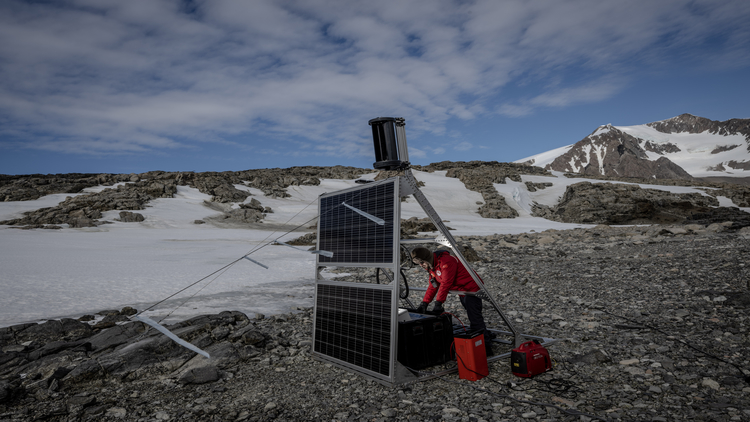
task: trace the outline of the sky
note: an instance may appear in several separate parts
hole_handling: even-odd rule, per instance
[[[637,125],[689,113],[718,121],[750,117],[750,2],[743,0],[707,1],[662,0],[656,1],[531,0],[419,1],[259,0],[255,1],[93,0],[27,1],[0,1],[0,174],[67,173],[138,173],[148,171],[221,171],[314,165],[342,165],[371,168],[374,158],[369,119],[382,116],[405,117],[411,163],[421,165],[442,161],[513,161],[577,142],[604,124]]]

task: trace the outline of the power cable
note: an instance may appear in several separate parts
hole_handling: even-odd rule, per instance
[[[439,374],[415,370],[407,367],[413,373],[420,375],[429,375],[437,377],[444,381],[472,388],[476,390],[484,392],[497,397],[510,399],[515,401],[521,403],[554,408],[566,414],[573,416],[585,416],[594,419],[609,422],[609,419],[575,410],[565,409],[553,404],[518,399],[510,395],[495,393],[490,390],[468,384],[462,383],[445,378]],[[567,380],[553,379],[546,381],[535,379],[534,381],[544,384],[548,387],[540,389],[567,398],[571,399],[577,396],[573,383]],[[455,340],[450,347],[450,351],[456,356],[457,362],[461,364],[464,369],[503,387],[506,387],[506,385],[494,379],[477,372],[467,366],[459,354],[455,352]],[[508,387],[515,391],[525,391],[527,390],[514,388],[516,384],[508,382]],[[446,313],[458,319],[454,314]],[[459,319],[459,323],[463,324]]]
[[[436,373],[420,371],[407,367],[411,372],[420,375],[428,375],[435,376],[443,381],[474,389],[491,395],[499,398],[510,399],[520,403],[553,408],[558,410],[563,413],[573,416],[585,416],[596,420],[600,420],[606,422],[610,422],[606,418],[572,409],[565,409],[553,404],[520,399],[508,394],[500,394],[487,389],[468,384],[463,383],[446,378]],[[460,357],[456,354],[461,364],[468,370],[483,377],[485,376],[472,370],[465,365]],[[507,387],[504,384],[487,376],[486,379],[499,385],[502,387]]]
[[[571,409],[565,409],[553,404],[532,401],[519,399],[510,395],[506,394],[495,393],[493,391],[472,385],[463,383],[448,379],[436,374],[437,377],[446,382],[468,387],[491,395],[500,398],[510,399],[520,403],[553,408],[559,411],[572,416],[585,416],[596,420],[600,420],[605,422],[609,422],[609,420],[605,418]]]

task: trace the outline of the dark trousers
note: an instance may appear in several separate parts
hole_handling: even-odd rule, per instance
[[[487,330],[482,313],[482,300],[475,296],[459,296],[461,303],[467,312],[470,324],[470,330],[483,333],[485,338],[485,347],[487,352],[487,356],[491,356],[493,353],[491,347],[491,339],[490,332]]]

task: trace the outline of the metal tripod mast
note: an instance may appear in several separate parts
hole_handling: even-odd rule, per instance
[[[400,192],[402,196],[413,195],[421,207],[436,227],[441,234],[435,241],[452,249],[455,255],[464,266],[481,291],[476,295],[484,300],[489,301],[513,334],[515,347],[520,346],[523,342],[523,336],[519,333],[510,320],[502,311],[492,295],[462,254],[457,243],[441,219],[428,200],[418,187],[417,181],[414,177],[409,167],[404,170],[404,176],[400,178]]]

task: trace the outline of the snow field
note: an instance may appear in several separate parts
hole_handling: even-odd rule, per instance
[[[273,210],[264,221],[270,229],[221,228],[210,224],[193,224],[197,220],[221,214],[202,203],[211,198],[190,187],[180,186],[174,198],[155,199],[145,210],[137,211],[147,218],[141,223],[117,223],[118,211],[107,211],[102,219],[114,222],[93,228],[50,230],[22,230],[0,225],[0,326],[60,317],[78,317],[88,313],[131,306],[142,310],[205,277],[204,281],[145,313],[157,320],[171,312],[169,322],[200,314],[236,309],[251,315],[257,312],[268,314],[287,312],[294,306],[312,306],[315,256],[304,251],[267,243],[278,238],[285,242],[300,236],[301,231],[284,235],[285,230],[274,231],[271,227],[305,225],[318,214],[317,199],[321,194],[357,186],[353,180],[324,180],[317,186],[291,186],[287,190],[291,198],[267,198],[257,189],[238,186],[254,195],[247,200],[256,199]],[[521,216],[514,219],[484,219],[476,213],[483,199],[480,194],[466,189],[461,180],[445,177],[445,172],[414,172],[415,177],[426,184],[421,190],[455,235],[516,234],[526,232],[592,226],[554,222],[530,216],[532,202],[554,206],[568,185],[588,179],[567,179],[557,172],[554,177],[522,176],[523,181],[554,183],[552,187],[529,192],[524,184],[508,180],[494,187]],[[48,195],[35,201],[0,202],[0,219],[17,218],[22,212],[55,205],[69,195]],[[427,216],[412,196],[401,203],[403,218]],[[647,188],[679,192],[704,192],[692,187],[640,185]],[[265,269],[241,257],[256,248],[251,258],[269,267]],[[727,198],[719,198],[722,206],[733,205]],[[191,294],[196,296],[178,308]],[[613,183],[607,181],[587,180],[596,183]],[[371,180],[375,172],[362,177]],[[216,272],[235,261],[227,270]]]

